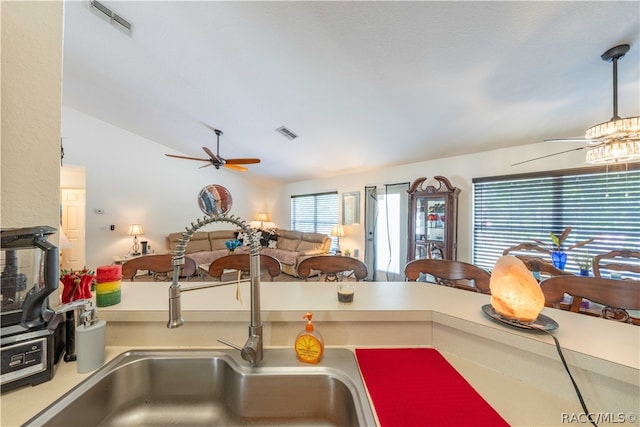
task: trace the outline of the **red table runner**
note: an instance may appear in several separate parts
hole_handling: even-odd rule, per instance
[[[356,349],[356,354],[359,365],[382,427],[441,426],[484,426],[491,427],[508,426],[508,424],[471,386],[446,360],[437,350],[429,348],[404,348],[400,349]]]

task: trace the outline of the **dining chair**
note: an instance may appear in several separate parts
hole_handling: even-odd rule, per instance
[[[631,272],[640,275],[640,251],[624,250],[614,250],[607,253],[595,256],[593,260],[593,272],[595,277],[603,277],[606,275],[600,270],[605,270],[616,273],[609,273],[609,277],[612,274],[620,274],[623,272]],[[625,279],[634,280],[629,278]]]
[[[235,254],[224,256],[213,261],[210,265],[207,273],[215,279],[221,280],[225,270],[234,270],[239,271],[243,274],[249,274],[250,272],[251,255],[247,253]],[[261,273],[266,271],[268,274],[271,281],[282,272],[282,265],[277,259],[269,255],[264,254],[260,254],[260,269]]]
[[[541,276],[551,276],[572,275],[572,273],[561,270],[554,266],[551,261],[541,257],[536,254],[534,255],[527,253],[528,252],[538,253],[550,256],[550,251],[540,247],[535,244],[527,243],[522,243],[508,248],[503,251],[503,255],[511,255],[516,257],[522,261],[528,269],[539,282],[543,277]]]
[[[368,270],[365,264],[356,258],[347,256],[335,256],[328,255],[324,256],[312,256],[301,261],[297,268],[298,276],[308,281],[309,276],[315,273],[319,273],[319,281],[322,276],[325,282],[336,282],[343,281],[344,278],[353,276],[357,281],[365,279],[368,274]]]
[[[130,260],[122,264],[122,278],[134,282],[139,271],[147,271],[152,277],[154,281],[168,281],[172,279],[171,274],[173,271],[173,256],[169,254],[157,254],[138,257]],[[197,266],[194,260],[187,256],[184,264],[181,268],[180,276],[185,277],[188,281],[196,272]]]
[[[566,294],[572,297],[571,302],[567,309],[572,312],[595,315],[593,311],[589,312],[582,306],[583,298],[602,306],[597,315],[604,318],[640,325],[640,318],[631,316],[627,310],[640,310],[640,282],[631,280],[616,280],[607,278],[576,276],[559,276],[547,278],[541,282],[540,286],[546,301],[545,305],[560,308]]]
[[[403,270],[407,281],[419,281],[421,274],[432,276],[435,282],[440,285],[448,286],[466,290],[488,294],[490,293],[490,273],[483,269],[475,265],[459,261],[432,259],[419,259],[408,262]]]

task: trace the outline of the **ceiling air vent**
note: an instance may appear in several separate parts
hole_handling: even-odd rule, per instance
[[[298,137],[295,133],[283,126],[280,127],[275,130],[289,139],[292,140]]]
[[[89,6],[91,10],[98,15],[106,19],[113,25],[131,37],[132,31],[132,24],[108,8],[103,4],[97,1],[89,1]]]

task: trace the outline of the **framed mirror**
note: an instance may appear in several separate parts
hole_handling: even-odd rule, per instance
[[[354,192],[346,192],[342,194],[342,224],[345,225],[360,224],[360,191]]]

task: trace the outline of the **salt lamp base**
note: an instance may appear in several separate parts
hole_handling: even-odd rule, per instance
[[[530,330],[544,330],[548,331],[557,329],[559,326],[557,322],[550,318],[542,314],[539,314],[537,319],[532,322],[523,322],[505,317],[496,312],[494,308],[490,304],[482,305],[482,311],[490,318],[513,327]]]

